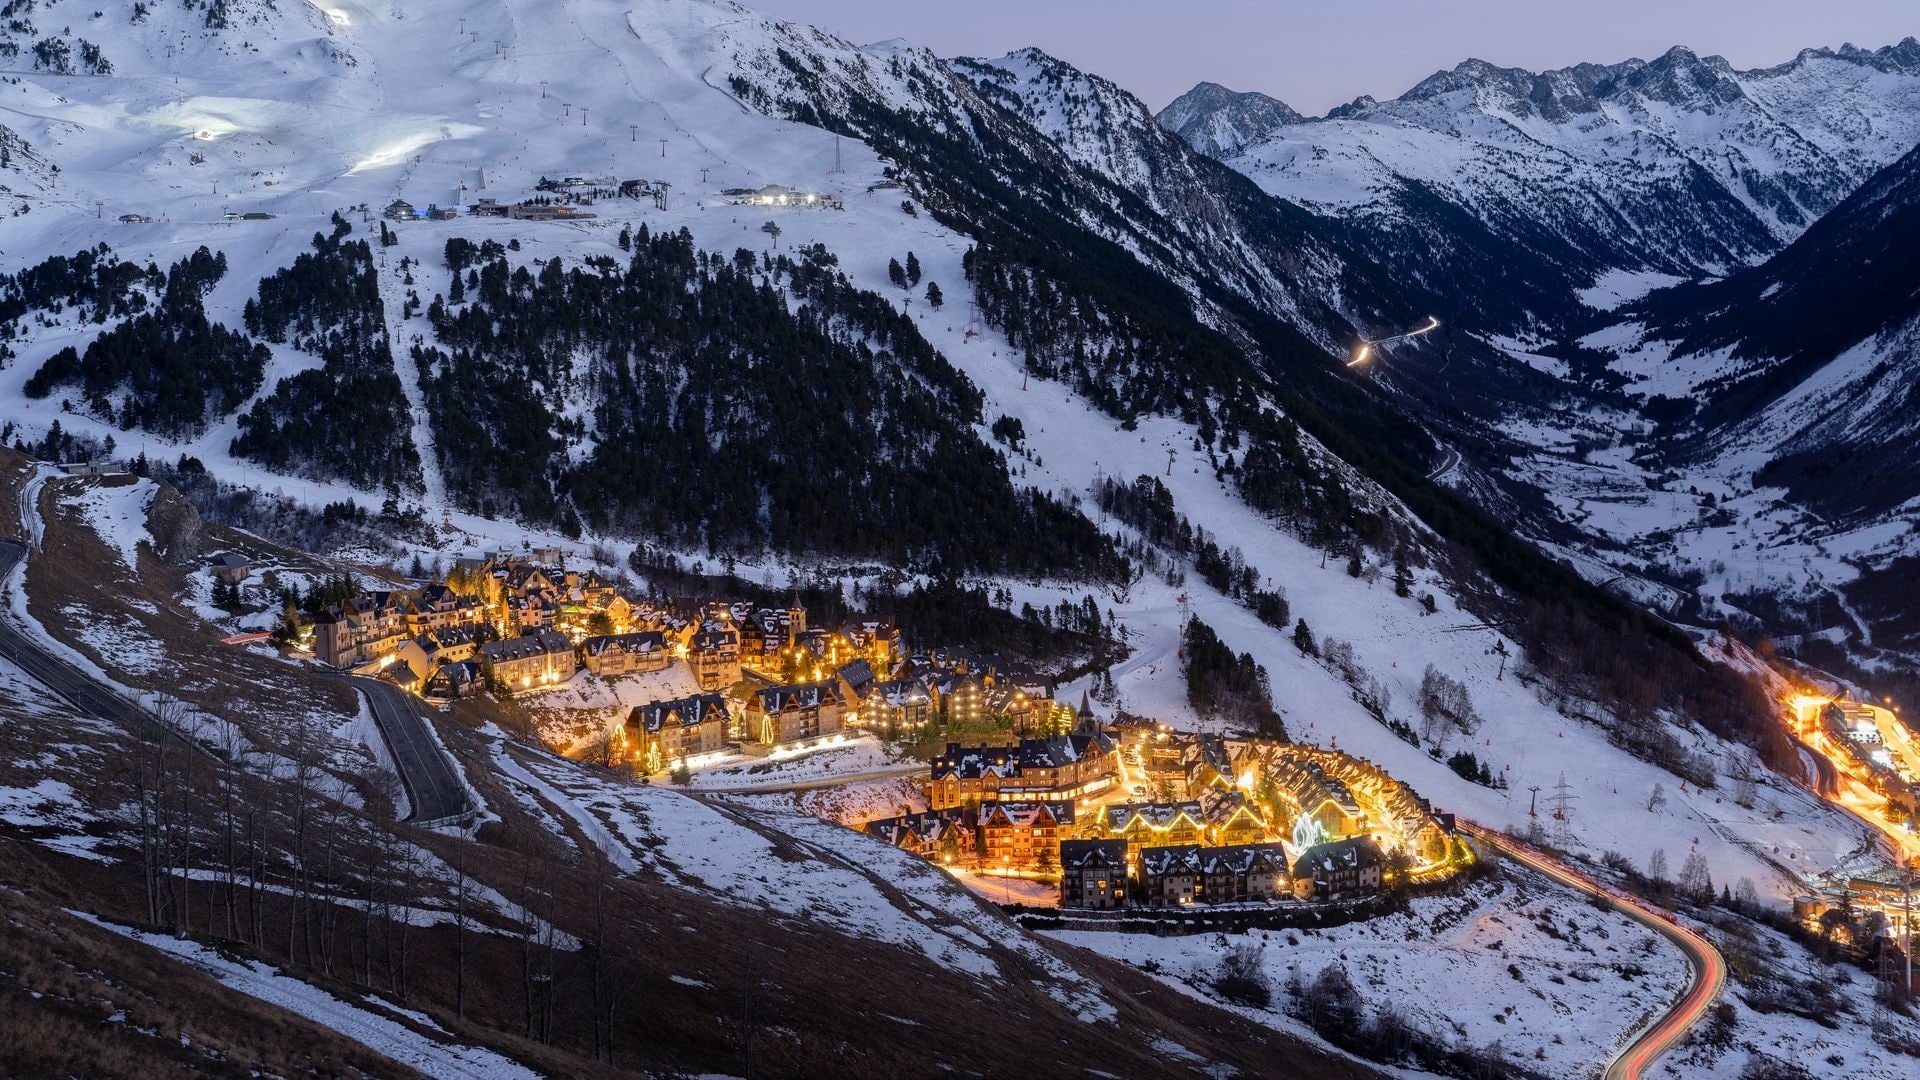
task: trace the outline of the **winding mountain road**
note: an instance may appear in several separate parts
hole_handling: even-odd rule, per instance
[[[26,674],[81,711],[151,738],[174,738],[191,749],[206,755],[210,750],[167,727],[153,713],[98,680],[67,659],[62,659],[14,623],[10,606],[0,618],[0,655],[22,669]],[[9,591],[15,587],[14,574],[20,569],[29,549],[18,541],[0,540],[0,580]]]
[[[472,798],[406,693],[391,683],[369,678],[342,676],[367,698],[372,716],[393,757],[412,804],[411,822],[431,826],[468,822],[476,812]],[[0,654],[81,711],[154,738],[172,738],[202,754],[212,751],[167,726],[158,716],[74,663],[55,654],[15,622],[10,605],[0,612]],[[29,553],[28,545],[12,540],[0,540],[0,581],[9,592]],[[22,524],[31,543],[38,549],[41,533],[37,497],[41,475],[37,472],[22,496]]]
[[[415,710],[410,695],[392,683],[369,677],[340,675],[366,698],[374,721],[391,752],[401,780],[413,805],[409,821],[427,827],[470,821],[476,810],[471,797],[448,757],[433,738],[423,717]]]
[[[1581,872],[1507,835],[1468,822],[1460,823],[1471,836],[1569,888],[1607,899],[1615,909],[1658,933],[1677,945],[1688,959],[1693,982],[1677,1003],[1610,1058],[1603,1074],[1606,1080],[1639,1080],[1654,1060],[1677,1044],[1706,1015],[1724,987],[1726,970],[1723,958],[1707,939],[1626,897],[1607,891]]]

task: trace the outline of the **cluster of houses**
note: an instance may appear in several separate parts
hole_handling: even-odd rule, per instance
[[[744,188],[725,189],[722,194],[731,199],[734,205],[844,210],[844,201],[839,197],[815,191],[804,191],[778,184],[769,184],[756,189]]]
[[[1372,837],[1363,835],[1313,846],[1290,858],[1285,844],[1274,842],[1208,846],[1195,844],[1150,847],[1131,855],[1124,839],[1074,839],[1060,842],[1061,907],[1109,910],[1128,907],[1181,908],[1196,904],[1271,903],[1278,901],[1336,901],[1374,894],[1382,887],[1386,857]]]
[[[1151,723],[1100,727],[1083,705],[1076,731],[999,746],[949,746],[931,760],[926,788],[930,809],[865,823],[868,835],[936,862],[995,872],[1059,877],[1061,905],[1080,908],[1167,907],[1236,902],[1348,900],[1380,889],[1388,859],[1379,837],[1392,835],[1398,849],[1434,861],[1448,858],[1452,823],[1372,764],[1331,751],[1280,744],[1250,744],[1236,757],[1219,736],[1174,733]]]
[[[698,695],[640,705],[612,735],[619,757],[655,766],[740,745],[749,752],[789,749],[832,739],[853,728],[908,738],[941,716],[965,723],[995,717],[1018,731],[1061,730],[1072,725],[1074,712],[1052,700],[1047,676],[958,649],[905,656],[898,627],[886,620],[857,617],[833,627],[810,625],[804,606],[768,607],[730,601],[683,600],[667,606],[629,599],[594,571],[569,568],[559,548],[459,560],[444,581],[420,588],[368,591],[329,606],[311,620],[311,646],[316,659],[332,667],[380,677],[425,696],[449,700],[489,690],[504,695],[555,687],[582,671],[608,678],[651,673],[682,663]]]
[[[420,588],[368,591],[329,606],[311,620],[312,647],[315,657],[328,666],[384,677],[412,691],[454,697],[467,695],[488,684],[508,692],[562,682],[581,668],[610,675],[664,668],[669,660],[665,634],[657,627],[637,624],[641,614],[613,585],[590,570],[568,569],[557,551],[526,556],[505,552],[474,560],[462,560],[444,582]]]
[[[514,203],[502,203],[493,198],[480,198],[467,208],[470,216],[536,221],[593,219],[596,215],[566,204],[552,204],[531,200]],[[458,208],[445,208],[432,204],[422,209],[402,199],[396,199],[384,208],[383,215],[392,221],[453,220],[459,217]]]

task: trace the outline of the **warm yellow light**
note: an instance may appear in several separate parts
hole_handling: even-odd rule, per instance
[[[1797,694],[1789,699],[1789,703],[1797,714],[1803,714],[1809,710],[1826,706],[1832,702],[1831,697],[1826,697],[1802,694]]]
[[[1348,362],[1347,366],[1352,367],[1365,362],[1370,357],[1372,345],[1363,342],[1356,350],[1352,359]]]

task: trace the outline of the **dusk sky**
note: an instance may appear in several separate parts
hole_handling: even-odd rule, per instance
[[[1532,69],[1653,56],[1676,44],[1726,57],[1740,68],[1784,63],[1803,47],[1852,43],[1872,49],[1920,32],[1920,8],[1911,0],[1615,0],[1570,4],[1553,0],[971,0],[743,0],[765,13],[817,25],[859,43],[900,37],[950,55],[995,56],[1031,44],[1123,84],[1156,110],[1203,78],[1240,90],[1261,90],[1314,115],[1362,94],[1394,97],[1431,73],[1470,57]]]

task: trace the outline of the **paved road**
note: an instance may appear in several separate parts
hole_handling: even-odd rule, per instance
[[[470,819],[475,811],[471,798],[447,756],[430,734],[426,720],[415,711],[411,696],[390,682],[358,676],[340,676],[367,698],[372,715],[392,755],[414,809],[408,820],[425,825],[441,824]]]
[[[0,618],[0,653],[54,693],[83,712],[153,738],[165,734],[202,753],[211,753],[208,749],[164,728],[151,712],[97,681],[94,676],[54,653],[13,624],[10,608],[7,617]],[[28,552],[26,547],[16,541],[0,540],[0,582],[9,579]]]
[[[1706,1014],[1720,994],[1725,982],[1725,963],[1716,948],[1704,938],[1633,901],[1603,890],[1585,875],[1550,856],[1501,833],[1465,822],[1461,825],[1473,836],[1571,889],[1608,898],[1614,909],[1655,931],[1679,946],[1688,959],[1694,981],[1674,1006],[1610,1059],[1604,1074],[1605,1080],[1638,1080],[1655,1059],[1678,1043]]]
[[[392,752],[414,807],[411,820],[422,823],[439,823],[470,818],[474,811],[470,797],[404,692],[390,683],[353,677],[351,683],[368,696],[373,716]],[[197,751],[211,754],[208,748],[165,728],[153,714],[67,660],[56,655],[6,618],[0,618],[0,654],[80,710],[151,738],[164,734]],[[25,557],[28,549],[16,541],[0,540],[0,582],[9,579]]]

